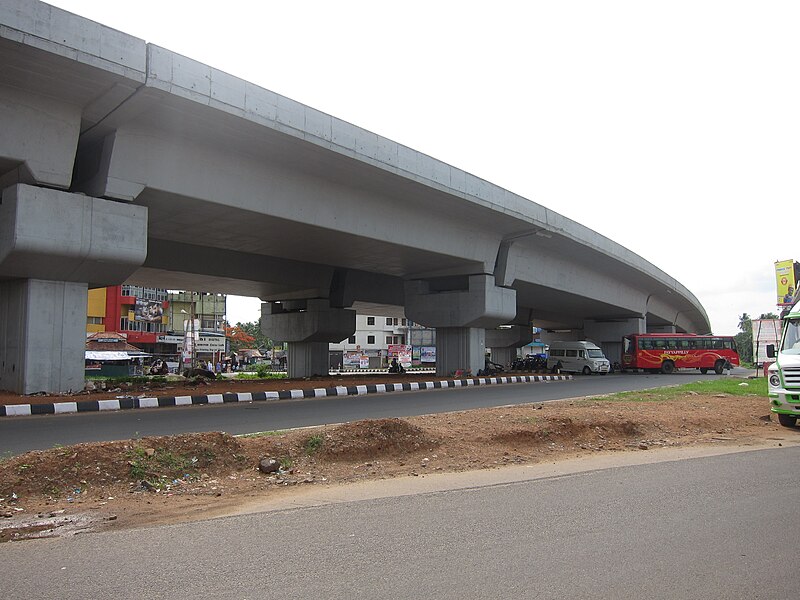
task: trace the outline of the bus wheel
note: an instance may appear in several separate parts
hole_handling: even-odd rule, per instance
[[[591,375],[592,371],[591,370],[588,366],[584,366],[582,373],[584,375]]]
[[[783,414],[778,413],[778,419],[781,426],[788,427],[796,427],[797,417],[793,415]]]
[[[662,363],[661,370],[662,374],[671,374],[675,371],[675,366],[674,362],[670,360],[667,360]]]
[[[708,370],[708,368],[701,368],[699,369],[701,373],[702,374],[707,374]]]
[[[714,372],[718,375],[719,375],[723,374],[725,363],[725,361],[721,360],[717,360],[715,363],[714,368]]]

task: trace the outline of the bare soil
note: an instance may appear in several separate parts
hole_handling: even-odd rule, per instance
[[[339,425],[278,432],[255,437],[235,437],[219,432],[145,438],[118,442],[92,443],[26,453],[0,462],[0,541],[60,535],[82,531],[182,522],[235,513],[242,506],[256,501],[265,506],[310,489],[320,490],[353,483],[502,468],[507,466],[549,463],[579,456],[655,452],[661,449],[706,446],[774,446],[800,443],[800,429],[784,429],[771,419],[767,403],[762,396],[700,395],[690,392],[667,401],[645,392],[637,401],[593,398],[438,414],[402,419],[366,420]],[[271,458],[282,467],[278,472],[264,473],[259,470],[260,461]]]

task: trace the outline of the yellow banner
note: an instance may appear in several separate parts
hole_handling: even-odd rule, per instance
[[[776,261],[775,266],[777,289],[777,305],[790,305],[796,289],[796,283],[794,275],[794,260]]]

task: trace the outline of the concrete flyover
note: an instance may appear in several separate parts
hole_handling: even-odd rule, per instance
[[[527,342],[531,324],[559,332],[555,336],[586,337],[613,347],[624,333],[647,330],[708,332],[706,312],[693,294],[673,278],[620,245],[551,210],[412,149],[163,48],[37,1],[7,0],[0,5],[0,314],[0,387],[25,393],[82,388],[82,357],[86,288],[128,282],[174,289],[199,289],[261,297],[262,327],[276,339],[289,342],[293,376],[321,372],[328,342],[340,341],[353,333],[355,310],[400,315],[437,329],[437,374],[482,367],[485,346],[498,354]]]

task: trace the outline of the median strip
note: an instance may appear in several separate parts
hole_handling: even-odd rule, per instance
[[[241,402],[361,395],[392,392],[458,388],[469,386],[479,386],[514,383],[531,383],[572,380],[572,375],[532,375],[522,376],[444,380],[421,382],[379,384],[307,389],[297,389],[274,392],[234,393],[182,396],[148,397],[120,397],[116,399],[61,402],[57,403],[5,405],[0,407],[0,416],[27,416],[39,414],[63,414],[83,412],[111,411],[144,408],[153,408]]]

